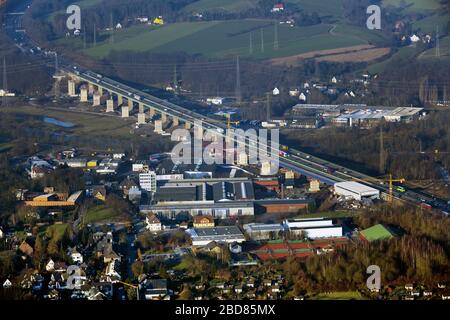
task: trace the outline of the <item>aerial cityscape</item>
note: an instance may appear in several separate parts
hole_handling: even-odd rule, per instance
[[[275,301],[342,300],[450,300],[450,0],[125,0],[0,0],[0,300],[77,301],[100,300],[151,301]],[[273,305],[252,309],[240,309],[241,314],[271,314]],[[173,313],[187,315],[204,312],[184,304]]]

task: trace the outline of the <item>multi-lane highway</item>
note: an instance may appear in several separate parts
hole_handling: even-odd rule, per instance
[[[209,118],[205,115],[195,112],[184,107],[156,97],[122,83],[76,65],[64,59],[59,59],[59,65],[62,70],[72,73],[82,80],[95,84],[110,92],[127,98],[137,103],[141,103],[147,108],[153,108],[172,117],[176,117],[182,121],[192,123],[201,121],[203,128],[213,130],[219,135],[225,136],[227,126]],[[279,155],[279,161],[281,166],[329,184],[344,181],[357,181],[378,189],[384,194],[388,193],[389,187],[387,183],[359,172],[294,149],[290,149],[280,154],[278,149],[267,145],[258,146],[265,147],[274,155]],[[4,29],[22,50],[37,57],[50,64],[54,60],[31,40],[21,28],[20,15],[8,15],[5,20]],[[450,211],[446,202],[415,191],[408,190],[403,193],[395,191],[393,196],[397,199],[419,205],[426,203],[444,211]],[[21,11],[27,8],[23,5],[17,9]],[[235,135],[235,140],[243,138]]]

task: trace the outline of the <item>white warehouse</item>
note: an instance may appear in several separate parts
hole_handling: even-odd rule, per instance
[[[334,193],[340,196],[343,196],[348,199],[354,199],[360,201],[364,198],[376,199],[380,199],[380,191],[368,186],[357,182],[352,181],[348,181],[344,182],[339,182],[334,185]]]
[[[292,234],[299,234],[304,233],[305,237],[312,239],[321,238],[338,237],[342,237],[343,233],[342,225],[334,225],[332,219],[316,218],[309,218],[307,219],[286,219],[283,223],[289,230]]]

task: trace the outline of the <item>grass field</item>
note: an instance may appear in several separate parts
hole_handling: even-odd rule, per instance
[[[108,208],[104,206],[96,206],[88,211],[85,216],[84,221],[86,224],[95,223],[106,222],[116,222],[128,220],[121,215],[117,215],[112,208]]]
[[[400,59],[409,59],[415,57],[413,56],[417,54],[417,51],[415,47],[403,47],[399,49],[399,51],[392,55],[390,58],[378,63],[372,65],[367,68],[368,71],[373,74],[380,73],[384,70],[389,63]]]
[[[447,27],[447,24],[450,20],[450,14],[448,13],[446,14],[437,14],[431,15],[425,18],[413,23],[413,27],[419,29],[423,32],[430,33],[432,33],[436,31],[436,27],[439,27],[439,30],[441,30],[441,35],[443,30]]]
[[[90,114],[84,114],[61,109],[47,109],[31,106],[25,106],[21,107],[9,108],[2,109],[2,112],[8,112],[20,115],[37,116],[48,116],[62,121],[74,123],[75,127],[70,129],[53,126],[42,122],[42,126],[46,126],[50,129],[58,128],[59,130],[80,135],[122,137],[126,137],[130,136],[129,127],[128,123],[122,119],[100,115]]]
[[[334,26],[325,24],[305,27],[291,27],[284,25],[278,25],[278,37],[279,49],[275,50],[274,46],[275,38],[275,27],[272,20],[240,20],[238,21],[218,21],[168,24],[162,27],[136,26],[116,32],[114,45],[107,40],[94,47],[83,50],[81,40],[77,43],[72,40],[62,39],[60,41],[79,50],[90,56],[97,58],[104,58],[113,50],[131,50],[137,52],[149,51],[162,53],[183,51],[192,54],[201,54],[213,58],[220,58],[238,55],[261,59],[290,56],[318,50],[324,50],[369,44],[383,44],[384,38],[381,34],[362,28],[344,25],[337,25],[332,35],[330,31]],[[252,38],[253,53],[251,55],[250,44]],[[264,41],[264,53],[261,47]]]
[[[445,60],[450,62],[450,36],[448,36],[441,39],[440,40],[440,56],[441,57],[437,58],[436,53],[436,49],[434,48],[429,49],[419,56],[419,59],[436,59]]]
[[[55,224],[46,228],[44,232],[43,233],[47,236],[53,238],[51,239],[61,240],[64,234],[68,227],[68,224]]]
[[[221,11],[231,13],[237,13],[254,8],[259,0],[201,0],[184,7],[183,12],[197,13],[208,12],[214,12]],[[319,1],[315,0],[287,0],[285,2],[287,6],[294,4],[299,6],[303,10],[308,13],[316,12],[321,16],[340,16],[342,11],[342,0],[323,0]]]
[[[383,0],[383,2],[382,2],[384,6],[394,6],[399,7],[403,5],[405,2],[407,5],[407,9],[406,7],[405,12],[418,12],[428,10],[435,10],[439,8],[440,7],[439,0]]]
[[[351,291],[347,292],[339,292],[321,293],[311,298],[314,300],[363,300],[365,299],[359,292],[355,291]]]

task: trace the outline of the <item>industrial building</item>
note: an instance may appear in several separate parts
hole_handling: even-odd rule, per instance
[[[222,219],[243,216],[249,216],[254,215],[254,206],[252,201],[228,201],[223,203],[210,201],[202,202],[204,201],[189,201],[187,202],[181,202],[174,204],[141,205],[139,210],[143,213],[148,213],[152,212],[158,215],[159,217],[167,219],[180,219],[189,218],[190,216],[194,217],[198,215],[210,215],[215,218]]]
[[[156,173],[152,171],[148,171],[150,172],[143,172],[139,174],[139,183],[141,188],[147,191],[152,192],[156,192],[157,188],[156,181]]]
[[[317,218],[310,218],[306,219],[286,219],[283,223],[292,235],[303,235],[310,239],[325,238],[338,237],[342,237],[343,233],[342,225],[335,225],[331,219]]]
[[[186,231],[191,237],[193,246],[204,246],[214,241],[218,243],[232,243],[234,242],[241,243],[245,241],[245,237],[241,231],[237,226],[219,226],[221,227],[207,228],[191,228]]]
[[[356,182],[350,181],[335,183],[334,188],[334,194],[345,197],[347,199],[352,199],[360,201],[364,198],[369,199],[380,199],[380,191],[369,186]]]
[[[280,234],[285,231],[286,231],[286,227],[282,224],[271,224],[253,223],[245,224],[243,227],[245,231],[250,237],[253,240],[266,240],[275,239],[279,238]]]

